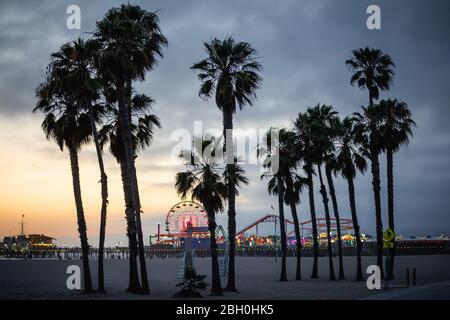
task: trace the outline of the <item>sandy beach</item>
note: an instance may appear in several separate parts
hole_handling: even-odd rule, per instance
[[[416,268],[417,280],[417,288],[427,285],[450,281],[450,255],[436,255],[432,256],[400,256],[396,258],[396,280],[390,282],[391,290],[368,290],[365,282],[354,282],[354,257],[344,257],[346,281],[328,282],[327,258],[319,258],[319,280],[309,279],[313,258],[302,258],[302,281],[294,281],[295,267],[295,259],[287,258],[289,282],[278,282],[280,262],[275,263],[274,258],[237,257],[237,286],[240,293],[225,293],[223,297],[210,297],[207,291],[203,292],[205,299],[327,299],[362,299],[393,292],[401,292],[406,283],[406,268]],[[182,260],[174,258],[167,259],[150,259],[147,266],[150,277],[151,296],[143,296],[126,293],[128,273],[128,260],[106,260],[105,265],[105,281],[108,295],[95,294],[83,295],[77,291],[69,291],[66,286],[66,268],[72,264],[81,264],[80,260],[34,260],[30,261],[16,260],[0,260],[0,299],[172,299],[172,295],[177,291],[177,270]],[[196,258],[194,262],[199,273],[207,275],[207,283],[210,278],[210,260],[206,258]],[[376,262],[376,257],[363,257],[363,271],[367,266]],[[91,261],[93,280],[95,284],[97,261]],[[439,298],[449,298],[448,290],[440,294]],[[335,267],[337,272],[337,258],[335,258]]]

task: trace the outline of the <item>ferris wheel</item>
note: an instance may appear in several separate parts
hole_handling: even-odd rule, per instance
[[[207,214],[203,207],[199,204],[195,202],[191,201],[183,201],[174,205],[169,211],[166,218],[166,231],[168,235],[177,236],[185,234],[188,227],[208,227],[208,219]]]

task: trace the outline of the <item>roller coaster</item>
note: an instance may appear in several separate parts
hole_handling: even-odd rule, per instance
[[[166,219],[166,233],[160,233],[158,227],[158,235],[154,237],[158,239],[164,238],[163,242],[181,245],[183,239],[187,237],[186,230],[188,224],[194,228],[193,234],[195,238],[205,240],[209,239],[208,222],[207,214],[203,207],[198,203],[190,201],[183,201],[176,204],[168,211]],[[251,237],[255,237],[265,243],[259,233],[259,225],[266,223],[274,223],[273,236],[279,235],[279,228],[280,220],[279,216],[275,214],[275,210],[272,206],[272,212],[258,219],[240,230],[236,235],[236,241],[246,243],[246,232]],[[301,236],[304,240],[311,239],[312,231],[312,220],[299,222]],[[350,237],[353,232],[352,220],[345,218],[340,218],[339,223],[341,230],[341,234]],[[327,222],[325,218],[317,218],[316,222],[318,234],[320,238],[325,238],[326,232]],[[294,229],[295,223],[288,219],[284,219],[287,237],[294,236]],[[330,218],[331,233],[335,238],[337,231],[337,222],[335,218]],[[226,242],[227,235],[223,231],[221,236],[218,232],[218,241],[222,243]],[[254,232],[249,232],[254,229]],[[205,242],[206,245],[210,242]]]
[[[278,215],[273,213],[265,216],[259,219],[237,232],[236,236],[241,238],[245,237],[245,233],[254,228],[255,228],[256,233],[255,233],[258,237],[258,226],[262,223],[274,223],[275,231],[277,223],[280,223],[280,219]],[[351,219],[344,218],[340,218],[339,221],[342,233],[353,233],[353,227]],[[308,221],[299,222],[301,233],[304,236],[305,232],[312,233],[312,228],[311,224],[312,220],[306,220]],[[326,232],[326,218],[316,218],[318,233]],[[336,218],[330,218],[331,233],[336,232],[337,228]],[[289,225],[294,226],[295,224],[294,222],[288,219],[284,219],[287,230]],[[293,234],[294,230],[286,232],[288,236]]]

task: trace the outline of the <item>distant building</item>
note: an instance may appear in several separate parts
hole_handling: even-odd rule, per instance
[[[16,249],[44,249],[53,248],[56,246],[53,242],[54,238],[41,234],[29,234],[31,235],[26,235],[8,236],[4,237],[3,241],[3,245],[9,250]]]
[[[9,250],[17,249],[22,250],[33,250],[31,249],[39,250],[53,248],[57,246],[53,242],[54,238],[41,234],[32,234],[26,235],[24,226],[25,224],[24,219],[25,215],[22,214],[20,234],[15,236],[5,236],[3,240],[3,247]]]

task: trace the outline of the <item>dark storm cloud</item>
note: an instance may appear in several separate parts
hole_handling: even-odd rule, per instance
[[[251,42],[258,51],[264,67],[262,74],[264,81],[255,106],[247,108],[236,116],[236,127],[266,128],[272,125],[287,125],[305,107],[320,103],[332,104],[343,116],[358,110],[361,105],[367,103],[367,93],[349,85],[349,73],[344,64],[352,49],[368,46],[379,48],[391,55],[396,63],[396,77],[392,90],[381,96],[399,98],[408,102],[414,114],[418,127],[411,145],[402,149],[395,158],[397,223],[400,231],[407,234],[423,232],[436,233],[450,231],[450,222],[448,193],[450,153],[450,80],[450,45],[449,41],[450,19],[450,1],[440,1],[250,1],[133,1],[150,10],[159,10],[162,30],[170,42],[164,58],[148,76],[147,81],[136,86],[138,90],[156,98],[155,110],[165,127],[157,133],[153,147],[142,156],[147,162],[156,155],[169,156],[171,146],[170,133],[177,128],[193,129],[193,120],[204,120],[204,128],[221,126],[221,117],[213,103],[200,100],[197,95],[199,84],[194,72],[188,68],[204,56],[202,42],[215,37],[233,36],[238,39]],[[67,30],[65,26],[66,9],[73,1],[27,1],[13,2],[0,1],[0,116],[5,117],[29,113],[34,103],[34,90],[40,80],[51,53],[63,43],[93,29],[96,21],[112,6],[117,5],[122,1],[78,1],[82,11],[82,32]],[[240,213],[242,225],[270,211],[270,205],[277,203],[266,192],[265,186],[259,180],[258,167],[247,167],[252,184],[243,189]],[[373,233],[374,218],[372,194],[370,188],[370,174],[357,179],[358,205],[363,231]],[[382,31],[370,31],[365,27],[366,9],[369,4],[379,4],[382,11]],[[349,216],[345,182],[338,178],[339,205],[344,216]],[[306,200],[300,211],[304,220],[308,218],[308,208]],[[322,209],[318,193],[316,207]]]

